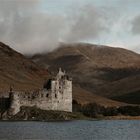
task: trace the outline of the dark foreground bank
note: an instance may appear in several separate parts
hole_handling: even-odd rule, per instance
[[[16,115],[10,116],[12,115],[9,115],[7,111],[3,113],[1,113],[1,120],[18,121],[65,121],[72,120],[84,119],[88,118],[81,113],[75,113],[77,112],[73,113],[60,111],[49,111],[43,110],[33,107],[21,107],[20,113],[19,111]]]
[[[59,121],[78,120],[89,120],[102,119],[100,120],[107,119],[129,119],[135,119],[140,120],[140,106],[129,106],[111,107],[105,107],[95,104],[89,104],[82,106],[76,103],[77,104],[73,104],[73,112],[54,111],[48,111],[39,109],[35,107],[21,107],[21,110],[15,115],[9,115],[8,110],[0,113],[0,120],[15,121],[55,121]]]

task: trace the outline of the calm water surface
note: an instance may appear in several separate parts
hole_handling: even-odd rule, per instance
[[[127,121],[121,120],[123,121],[82,121],[62,122],[0,122],[0,140],[23,140],[21,139],[30,140],[140,140],[140,121],[134,121],[136,120],[129,121],[125,120]]]

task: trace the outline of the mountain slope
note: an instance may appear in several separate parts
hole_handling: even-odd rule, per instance
[[[119,48],[114,48],[106,46],[99,46],[95,45],[78,43],[79,44],[61,44],[59,48],[50,53],[43,54],[39,55],[39,54],[32,57],[32,60],[38,64],[44,67],[49,69],[49,71],[54,71],[59,67],[61,67],[67,71],[69,75],[73,76],[74,85],[77,85],[92,93],[96,93],[98,95],[118,100],[117,96],[118,97],[121,97],[121,101],[123,101],[127,102],[127,99],[123,100],[123,96],[127,96],[125,95],[130,94],[132,90],[132,94],[139,91],[140,89],[140,78],[139,80],[140,74],[140,55],[131,51],[125,49]],[[138,96],[134,97],[134,98],[133,102]],[[140,98],[138,102],[136,103],[140,102]]]
[[[116,101],[109,99],[108,99],[104,97],[99,96],[93,93],[88,92],[90,91],[85,90],[82,88],[77,86],[73,86],[73,99],[75,100],[82,105],[85,104],[91,103],[95,103],[102,106],[107,107],[114,107],[126,105],[125,103]]]
[[[44,80],[45,77],[46,79],[50,76],[48,72],[39,67],[29,59],[26,58],[21,54],[12,49],[8,46],[0,42],[0,87],[1,95],[5,90],[9,90],[9,87],[13,85],[15,90],[20,90],[37,89],[41,87],[42,87]],[[120,102],[116,102],[106,98],[98,96],[87,91],[77,86],[73,86],[73,99],[77,101],[81,104],[91,103],[97,103],[104,106],[117,106],[124,105],[124,104]]]
[[[34,63],[30,60],[26,58],[21,54],[15,51],[8,46],[0,42],[0,90],[9,90],[9,87],[12,86],[16,89],[21,89],[25,90],[26,89],[30,89],[40,87],[43,81],[43,73],[45,78],[45,75],[47,78],[47,71],[43,70],[42,70]]]

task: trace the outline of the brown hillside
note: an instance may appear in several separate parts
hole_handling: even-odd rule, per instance
[[[10,90],[9,89],[9,88],[11,85],[15,87],[13,88],[17,90],[22,90],[37,89],[42,87],[45,78],[47,80],[50,75],[49,74],[46,70],[42,70],[42,68],[37,66],[37,64],[36,64],[29,59],[26,58],[21,54],[12,49],[8,46],[2,43],[0,43],[0,91]],[[83,89],[78,86],[74,86],[73,89],[73,98],[81,104],[92,103],[90,102],[95,103],[105,106],[117,106],[124,105],[124,103],[113,101],[109,99],[107,99],[103,97],[98,96]],[[56,66],[54,69],[57,68]]]
[[[134,93],[139,91],[140,83],[139,77],[140,73],[140,55],[131,51],[124,49],[120,48],[116,48],[105,46],[99,46],[95,45],[78,43],[79,44],[61,44],[59,48],[50,53],[43,54],[41,55],[37,55],[33,56],[32,60],[38,64],[44,67],[49,69],[49,71],[53,72],[60,67],[61,67],[67,71],[73,78],[74,84],[79,86],[92,93],[97,93],[95,94],[119,100],[118,98],[114,98],[114,97],[122,96],[128,94],[126,93],[131,94],[131,90],[133,95],[133,102],[134,104],[138,96],[135,97]],[[120,97],[122,102],[124,97]],[[138,102],[140,103],[140,97]],[[127,102],[127,98],[124,101]]]
[[[99,96],[95,94],[89,92],[79,87],[75,87],[74,85],[73,90],[73,99],[77,101],[79,103],[83,105],[83,104],[94,103],[95,103],[102,106],[107,107],[113,107],[126,105],[125,103],[116,101],[109,99],[108,99],[104,97]]]
[[[42,70],[34,63],[30,60],[24,57],[24,56],[10,48],[10,47],[0,42],[0,90],[8,90],[10,86],[14,86],[15,89],[23,89],[21,90],[36,88],[40,87],[43,81],[43,76],[48,76],[47,71],[43,70]]]

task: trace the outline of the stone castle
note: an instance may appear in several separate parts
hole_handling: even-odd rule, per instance
[[[60,68],[58,73],[55,78],[48,80],[49,81],[45,84],[43,89],[36,91],[25,92],[17,91],[10,90],[9,99],[10,97],[10,111],[12,114],[13,115],[17,114],[20,110],[20,107],[23,106],[32,107],[34,106],[40,109],[45,110],[54,110],[63,111],[72,112],[72,79],[71,79],[67,76],[65,72],[62,72],[61,68]]]

